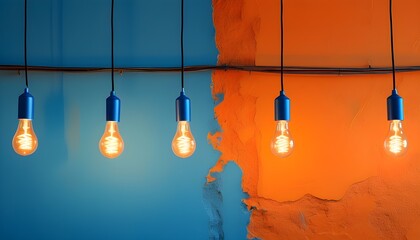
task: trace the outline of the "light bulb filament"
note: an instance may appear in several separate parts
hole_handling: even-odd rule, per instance
[[[33,136],[27,133],[25,133],[18,136],[17,136],[19,147],[19,149],[26,150],[31,150],[33,145],[32,137]]]
[[[288,122],[284,120],[281,120],[277,122],[276,130],[271,142],[271,149],[273,153],[277,156],[282,157],[286,157],[290,155],[293,150],[294,146],[294,142],[292,138],[288,129]]]
[[[189,153],[191,148],[192,148],[191,139],[188,137],[184,135],[182,135],[176,139],[176,144],[178,149],[181,154],[185,154]]]
[[[114,128],[114,125],[111,125],[108,131],[108,132],[110,135],[106,137],[105,138],[104,145],[106,153],[110,154],[114,154],[118,153],[118,138],[117,138],[112,135],[116,132]]]
[[[117,138],[112,136],[109,136],[105,138],[105,144],[104,142],[105,148],[106,153],[110,154],[114,154],[118,153],[118,146],[119,142]]]
[[[19,123],[18,128],[12,142],[15,152],[23,156],[26,156],[32,154],[37,148],[38,143],[37,142],[37,138],[34,131],[32,127],[31,120],[27,119],[19,119]]]
[[[24,131],[23,133],[17,136],[18,142],[18,148],[24,150],[30,150],[33,148],[33,144],[32,135],[28,133],[28,131],[29,127],[27,122],[25,121],[22,128]]]
[[[281,153],[288,153],[290,150],[289,145],[289,141],[290,141],[288,137],[283,135],[282,135],[275,137],[274,149],[275,147],[276,152]]]
[[[389,140],[389,151],[393,153],[398,153],[402,152],[405,147],[405,142],[400,136],[396,135],[392,136],[391,136]]]
[[[185,121],[180,121],[178,124],[177,131],[173,139],[172,144],[172,149],[175,155],[179,157],[184,158],[191,156],[194,153],[196,146],[195,140],[190,130],[189,122]]]
[[[384,146],[387,151],[387,153],[391,154],[393,156],[402,156],[407,150],[407,141],[405,135],[403,131],[402,124],[400,120],[393,120],[391,122],[389,134],[384,143]]]
[[[107,121],[107,122],[104,134],[101,139],[99,145],[100,150],[102,154],[106,157],[111,158],[115,158],[119,156],[123,151],[124,147],[124,143],[122,138],[120,134],[119,134],[117,122],[113,121]]]

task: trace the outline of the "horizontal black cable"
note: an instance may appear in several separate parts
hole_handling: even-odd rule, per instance
[[[284,73],[288,74],[309,75],[353,75],[376,74],[383,74],[392,73],[392,68],[388,67],[376,68],[368,67],[370,68],[346,68],[312,67],[295,67],[284,67]],[[222,70],[226,71],[228,70],[254,72],[271,73],[279,74],[281,71],[280,67],[276,66],[231,66],[221,65],[217,66],[211,65],[203,65],[201,66],[185,66],[184,69],[187,72]],[[40,66],[28,66],[28,70],[46,72],[100,72],[111,71],[112,69],[108,67],[62,67]],[[182,67],[121,67],[119,68],[115,68],[115,71],[120,72],[178,72],[182,71]],[[19,65],[0,65],[0,71],[18,71],[25,70],[25,66]],[[420,66],[406,66],[402,67],[396,67],[396,72],[409,72],[420,71]]]

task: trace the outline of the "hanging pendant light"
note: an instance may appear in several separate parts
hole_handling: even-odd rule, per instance
[[[390,0],[389,3],[390,30],[391,44],[392,68],[393,84],[393,88],[392,93],[387,99],[387,115],[390,126],[388,134],[384,142],[384,146],[387,153],[392,156],[397,157],[404,155],[406,153],[408,145],[407,140],[402,127],[402,122],[404,119],[403,102],[403,98],[398,95],[396,87],[396,79],[394,55],[393,29],[392,12],[392,0]]]
[[[111,69],[112,77],[112,90],[109,97],[106,100],[106,125],[104,133],[99,143],[99,148],[102,155],[108,158],[116,158],[123,152],[124,148],[124,142],[119,132],[118,125],[119,120],[120,122],[120,110],[121,102],[119,98],[115,95],[114,72],[114,0],[112,0],[111,15],[111,39],[112,71]]]
[[[290,120],[290,99],[285,95],[284,88],[283,77],[284,79],[284,55],[283,24],[283,0],[281,0],[280,3],[281,42],[281,76],[280,74],[281,82],[281,89],[280,94],[275,100],[274,107],[275,105],[275,114],[276,128],[274,136],[271,142],[271,150],[273,154],[279,157],[285,157],[289,156],[292,152],[294,147],[294,141],[291,135],[289,130],[288,123]]]
[[[13,148],[16,153],[20,155],[25,156],[30,155],[35,152],[38,146],[38,141],[32,125],[32,121],[34,116],[34,97],[29,93],[27,57],[27,0],[25,0],[24,5],[25,10],[24,17],[24,50],[25,72],[26,88],[24,89],[24,93],[19,96],[18,103],[18,116],[19,122],[17,130],[13,138],[12,143]]]
[[[180,96],[176,100],[176,120],[178,123],[176,132],[172,142],[172,147],[173,153],[177,156],[181,158],[186,158],[191,156],[194,152],[196,148],[196,143],[191,130],[189,122],[191,121],[191,102],[189,98],[185,95],[184,84],[184,43],[183,39],[184,17],[184,0],[181,0],[181,42],[181,89]]]

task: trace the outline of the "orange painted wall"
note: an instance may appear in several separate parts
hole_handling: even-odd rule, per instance
[[[277,239],[420,239],[420,123],[420,73],[399,73],[397,77],[399,94],[405,98],[405,117],[404,126],[409,142],[409,151],[403,158],[394,159],[387,156],[382,147],[388,128],[386,117],[386,98],[391,92],[391,75],[314,76],[304,75],[285,75],[285,89],[292,102],[290,126],[296,145],[293,155],[285,159],[278,159],[271,154],[269,145],[275,126],[273,118],[273,102],[279,91],[279,76],[274,74],[227,71],[218,71],[213,74],[213,90],[215,98],[222,92],[225,99],[214,109],[221,128],[221,132],[209,137],[215,146],[222,154],[219,161],[210,172],[208,180],[212,181],[211,172],[223,170],[223,166],[229,161],[235,161],[243,171],[243,190],[251,196],[245,201],[252,213],[248,229],[250,238]],[[356,67],[377,67],[390,66],[388,1],[378,0],[367,1],[285,0],[285,65],[290,66]],[[279,0],[243,0],[231,1],[213,0],[216,43],[219,50],[219,64],[254,65],[279,65]],[[394,3],[394,18],[396,61],[397,66],[420,65],[420,1],[402,0]]]

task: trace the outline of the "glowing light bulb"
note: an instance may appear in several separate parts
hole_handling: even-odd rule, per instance
[[[19,119],[19,122],[17,130],[12,141],[12,145],[15,152],[20,155],[25,156],[29,155],[35,152],[37,148],[38,144],[38,141],[33,128],[32,125],[32,120],[28,119]]]
[[[177,128],[177,132],[176,132],[172,142],[172,149],[175,155],[181,158],[186,158],[191,156],[194,152],[196,148],[196,143],[191,131],[190,130],[190,126],[188,121],[179,121],[178,124]]]
[[[271,150],[274,155],[281,157],[285,157],[289,156],[292,152],[294,147],[294,142],[288,128],[288,121],[282,120],[278,121],[277,120],[277,124],[275,133],[273,138],[271,142]]]
[[[387,153],[391,155],[396,157],[404,155],[406,153],[408,144],[402,127],[402,121],[398,120],[394,120],[390,121],[390,127],[388,135],[385,140],[384,142],[384,146]]]
[[[115,121],[107,121],[104,134],[103,135],[99,143],[99,148],[102,155],[108,158],[115,158],[117,157],[123,152],[124,148],[124,143],[118,129],[118,123]]]

